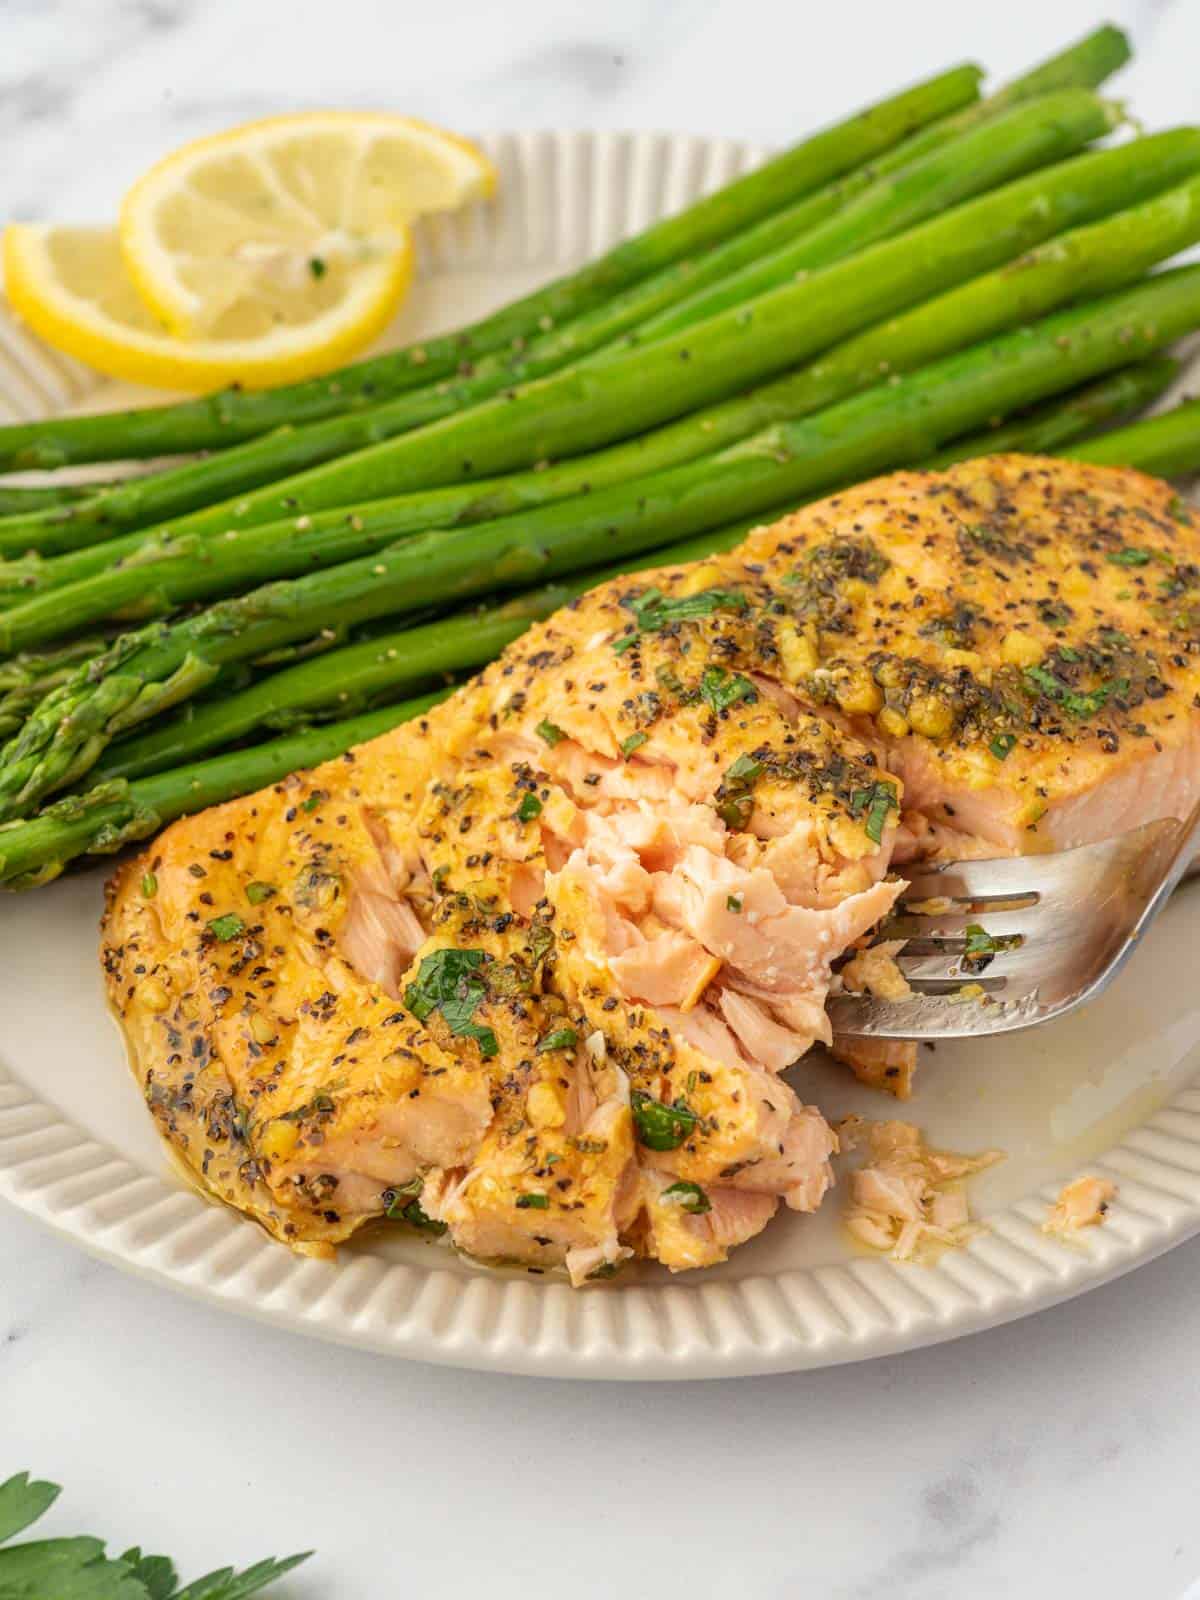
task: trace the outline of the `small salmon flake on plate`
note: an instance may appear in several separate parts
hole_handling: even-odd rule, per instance
[[[380,1217],[417,1225],[482,1260],[565,1270],[578,1285],[642,1256],[679,1270],[715,1264],[784,1209],[813,1212],[831,1186],[835,1135],[790,1068],[820,1042],[868,1081],[906,1096],[916,1058],[911,1044],[832,1038],[824,1004],[846,956],[852,985],[900,993],[893,946],[869,942],[901,892],[909,862],[1061,849],[1188,809],[1198,793],[1193,593],[1200,592],[1200,536],[1170,487],[1138,473],[1004,455],[933,473],[900,472],[837,495],[753,533],[730,554],[607,582],[534,628],[437,709],[318,769],[173,825],[111,880],[103,940],[108,987],[152,1115],[201,1184],[296,1248],[329,1248]],[[962,1202],[915,1189],[906,1168],[876,1181],[909,1197],[907,1223],[956,1235]]]
[[[1085,1175],[1065,1185],[1049,1210],[1042,1230],[1047,1233],[1068,1236],[1084,1228],[1101,1224],[1118,1192],[1116,1184],[1110,1180],[1092,1175]]]

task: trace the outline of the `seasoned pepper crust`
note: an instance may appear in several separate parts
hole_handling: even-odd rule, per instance
[[[1162,814],[1176,814],[1192,784],[1200,681],[1200,540],[1193,510],[1169,485],[1136,472],[1009,455],[989,458],[937,474],[900,473],[835,497],[750,536],[741,552],[786,573],[821,641],[807,687],[905,779],[907,807],[928,852],[930,825],[952,853],[980,840],[989,853],[1059,848],[1103,837],[1146,819],[1146,762],[1152,763]]]
[[[1147,820],[1148,772],[1162,810],[1178,810],[1195,790],[1195,601],[1200,543],[1188,512],[1167,487],[1134,473],[1002,456],[935,474],[897,473],[794,514],[717,559],[607,583],[538,626],[434,712],[310,773],[175,825],[112,878],[103,937],[108,986],[152,1114],[202,1184],[298,1248],[323,1249],[382,1216],[443,1233],[474,1256],[569,1268],[573,1281],[610,1274],[631,1253],[681,1268],[711,1263],[763,1227],[780,1204],[813,1210],[831,1180],[832,1131],[778,1074],[829,1032],[823,1006],[834,962],[880,922],[900,889],[892,858],[1048,848]],[[902,1054],[858,1069],[907,1084],[912,1066]]]

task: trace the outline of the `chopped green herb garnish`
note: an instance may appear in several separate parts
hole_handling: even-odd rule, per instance
[[[141,881],[141,891],[144,898],[151,899],[156,896],[158,888],[157,876],[152,872],[146,872]]]
[[[441,893],[450,869],[449,864],[440,864],[431,875],[432,887],[436,893]]]
[[[678,1181],[663,1191],[661,1197],[662,1201],[677,1204],[688,1213],[699,1215],[712,1211],[711,1203],[705,1191],[696,1183],[687,1181]]]
[[[966,927],[962,965],[965,970],[975,974],[983,971],[997,953],[1007,949],[1019,948],[1024,941],[1020,934],[995,936],[988,933],[981,925],[971,924]]]
[[[314,256],[309,258],[308,264],[310,273],[314,279],[318,280],[324,277],[327,271],[327,264],[322,258]]]
[[[745,611],[747,602],[738,591],[715,589],[708,590],[689,596],[667,598],[658,588],[650,588],[635,599],[622,602],[633,612],[635,632],[621,637],[614,644],[614,651],[619,654],[632,647],[640,634],[660,631],[672,623],[709,616],[720,610]]]
[[[275,886],[259,881],[252,881],[246,885],[245,892],[247,900],[253,905],[257,905],[274,896],[278,892]]]
[[[742,794],[730,796],[720,801],[716,807],[717,814],[730,830],[735,831],[744,830],[747,826],[753,811],[753,800],[751,796]]]
[[[724,772],[717,798],[716,812],[731,830],[743,829],[748,825],[754,804],[751,792],[755,782],[764,770],[764,764],[752,756],[741,755]]]
[[[1015,734],[1005,732],[997,735],[989,743],[989,749],[997,760],[1002,761],[1006,759],[1018,742]]]
[[[206,926],[207,933],[217,942],[227,942],[245,932],[246,924],[238,914],[231,912],[210,920]]]
[[[629,756],[648,741],[648,735],[642,731],[638,731],[625,738],[620,744],[620,749],[623,755]]]
[[[549,1206],[549,1197],[543,1193],[530,1192],[520,1195],[515,1202],[517,1209],[531,1209],[546,1210]]]
[[[1114,679],[1086,692],[1075,691],[1055,675],[1041,667],[1025,668],[1025,677],[1028,683],[1062,708],[1069,715],[1081,719],[1097,714],[1113,695],[1120,696],[1128,692],[1130,685],[1129,678]]]
[[[737,758],[724,772],[724,781],[745,784],[753,783],[761,774],[764,769],[763,763],[753,757],[743,754]]]
[[[1186,524],[1190,524],[1191,516],[1187,502],[1178,495],[1174,495],[1168,503],[1168,512],[1174,520]]]
[[[740,896],[731,894],[726,897],[726,906],[729,911],[733,913],[740,913],[742,910],[742,900]]]
[[[750,680],[741,674],[731,674],[721,667],[708,667],[702,675],[699,692],[702,699],[719,715],[740,701],[756,698],[756,692]]]
[[[1109,563],[1125,567],[1140,567],[1148,564],[1153,558],[1150,552],[1130,547],[1125,547],[1118,551],[1108,553],[1106,559]]]
[[[631,1098],[633,1117],[638,1140],[648,1148],[660,1151],[668,1151],[678,1148],[700,1122],[700,1118],[679,1100],[672,1106],[664,1105],[642,1092],[635,1091]]]
[[[405,989],[405,1003],[408,1009],[418,1020],[425,1021],[434,1011],[439,1011],[453,1035],[475,1039],[484,1058],[496,1056],[499,1047],[494,1031],[473,1021],[474,1012],[487,996],[487,985],[477,969],[484,964],[484,951],[473,949],[442,948],[423,958],[415,982]]]
[[[543,809],[542,801],[533,792],[526,792],[522,798],[517,810],[517,816],[520,821],[527,822],[534,819],[540,815]]]
[[[564,1027],[552,1031],[541,1038],[537,1043],[536,1052],[541,1053],[559,1049],[567,1049],[574,1048],[577,1043],[577,1035],[576,1030],[570,1027]]]
[[[536,726],[535,731],[551,748],[564,739],[566,735],[562,729],[548,720],[544,719]]]
[[[429,1217],[421,1207],[418,1198],[406,1198],[406,1190],[411,1186],[405,1186],[394,1191],[394,1196],[386,1208],[385,1215],[388,1219],[402,1221],[414,1227],[439,1236],[447,1232],[447,1224]]]
[[[311,813],[328,797],[325,791],[317,789],[312,792],[302,803],[301,809],[306,813]]]
[[[854,790],[850,797],[850,811],[856,817],[866,812],[865,830],[869,839],[876,843],[881,842],[889,810],[900,810],[895,785],[883,781],[879,781],[866,788]]]

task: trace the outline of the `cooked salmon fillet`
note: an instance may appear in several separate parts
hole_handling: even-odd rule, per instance
[[[296,1247],[327,1247],[383,1214],[439,1230],[477,1258],[566,1267],[577,1284],[640,1254],[677,1269],[708,1265],[763,1228],[780,1205],[812,1211],[832,1182],[833,1131],[779,1074],[830,1033],[824,1007],[838,958],[863,945],[904,887],[892,864],[920,857],[1060,848],[1185,808],[1196,790],[1197,670],[1189,592],[1200,580],[1198,531],[1169,487],[1137,474],[1010,455],[930,474],[901,473],[858,487],[755,532],[731,555],[606,583],[528,632],[501,659],[428,715],[312,772],[176,824],[111,880],[103,937],[109,992],[159,1128],[208,1188]],[[834,1045],[867,1078],[907,1092],[911,1047]],[[882,983],[880,960],[849,966]]]

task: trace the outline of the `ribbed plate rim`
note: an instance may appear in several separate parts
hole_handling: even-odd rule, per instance
[[[334,1265],[291,1257],[253,1225],[139,1168],[40,1099],[0,1064],[0,1197],[90,1254],[149,1280],[290,1331],[404,1358],[533,1376],[634,1380],[736,1377],[832,1365],[916,1349],[1014,1320],[1101,1286],[1200,1232],[1200,1089],[1194,1081],[1088,1168],[1121,1186],[1107,1223],[1066,1246],[1039,1228],[1055,1189],[1047,1185],[983,1219],[985,1232],[929,1269],[868,1258],[725,1281],[682,1279],[665,1284],[619,1284],[576,1293],[559,1281],[460,1275],[436,1264],[417,1267],[355,1252]],[[743,143],[686,134],[552,131],[485,134],[480,141],[500,166],[507,208],[499,219],[479,213],[422,230],[418,260],[422,274],[476,267],[509,251],[550,266],[577,258],[761,160],[765,151]],[[97,379],[0,318],[0,394],[25,415],[48,414],[84,397]],[[559,184],[558,202],[530,227],[529,183]]]

